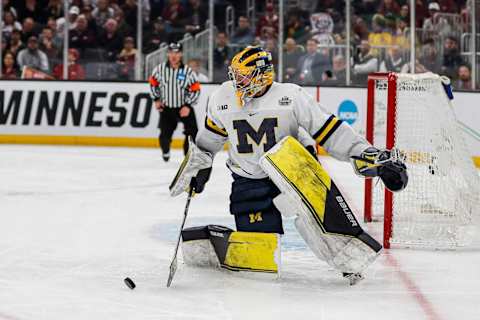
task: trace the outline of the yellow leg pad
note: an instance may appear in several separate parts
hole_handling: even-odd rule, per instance
[[[317,160],[309,154],[307,150],[295,139],[291,137],[286,137],[266,154],[261,160],[261,166],[266,169],[262,162],[268,162],[268,165],[274,167],[279,174],[283,175],[285,181],[289,182],[291,187],[296,191],[309,211],[314,215],[320,226],[322,226],[324,221],[326,199],[332,183],[329,174],[325,171]]]
[[[282,214],[289,214],[291,210],[297,217],[295,224],[297,229],[308,245],[317,256],[341,272],[360,272],[375,260],[382,246],[362,230],[346,201],[325,170],[314,157],[310,155],[300,143],[291,137],[285,137],[260,158],[260,165],[282,193],[274,199],[274,203]]]
[[[259,272],[278,273],[280,264],[280,235],[272,233],[236,232],[232,232],[229,236],[226,254],[223,262],[221,262],[222,267],[230,270]]]

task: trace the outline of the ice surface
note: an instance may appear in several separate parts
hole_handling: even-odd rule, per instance
[[[0,320],[133,319],[366,319],[480,319],[480,248],[478,234],[474,246],[461,251],[436,251],[397,249],[386,251],[366,273],[366,280],[351,288],[335,271],[314,257],[297,234],[290,220],[285,222],[286,234],[283,239],[282,274],[280,280],[223,271],[195,269],[181,264],[171,288],[165,287],[170,259],[173,251],[186,197],[169,198],[168,185],[183,156],[175,151],[170,163],[163,163],[159,150],[144,149],[13,146],[3,145],[0,150]],[[233,226],[233,219],[228,213],[228,201],[231,179],[224,163],[227,154],[217,156],[212,177],[203,194],[194,198],[187,222],[188,226],[213,223]],[[362,185],[348,165],[329,158],[322,158],[323,163],[332,174],[358,216],[362,217]],[[127,275],[138,284],[134,291],[129,290],[122,282]],[[373,236],[381,240],[380,225],[368,226]]]

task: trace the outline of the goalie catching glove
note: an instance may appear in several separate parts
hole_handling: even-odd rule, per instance
[[[380,150],[374,147],[369,147],[359,156],[353,156],[351,162],[356,173],[361,176],[370,178],[379,176],[386,188],[393,192],[400,191],[406,187],[408,183],[408,178],[407,169],[399,154],[399,151],[395,149],[389,150]]]
[[[189,146],[188,151],[177,172],[169,188],[171,196],[173,197],[178,195],[184,191],[188,192],[192,187],[196,193],[201,193],[203,190],[206,183],[209,179],[212,167],[213,157],[211,153],[202,150],[189,139]]]

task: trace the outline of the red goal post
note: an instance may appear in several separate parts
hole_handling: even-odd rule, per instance
[[[386,148],[391,149],[394,145],[393,133],[394,123],[396,97],[397,77],[395,73],[373,73],[368,76],[367,89],[367,113],[366,120],[367,124],[366,129],[366,139],[373,145],[375,144],[374,137],[375,109],[375,87],[378,80],[387,80],[387,133]],[[389,241],[392,230],[391,220],[392,208],[392,194],[389,190],[385,189],[385,197],[384,208],[385,212],[384,219],[384,237],[383,246],[386,248],[390,248],[390,241]],[[373,179],[365,179],[364,210],[364,218],[365,222],[372,222],[373,213],[372,212],[372,187]]]

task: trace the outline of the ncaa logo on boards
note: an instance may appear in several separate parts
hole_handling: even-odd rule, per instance
[[[346,122],[350,125],[351,125],[357,120],[358,116],[358,109],[356,105],[353,101],[349,100],[345,100],[340,103],[340,104],[338,108],[338,112],[337,112],[339,119],[340,119]]]

